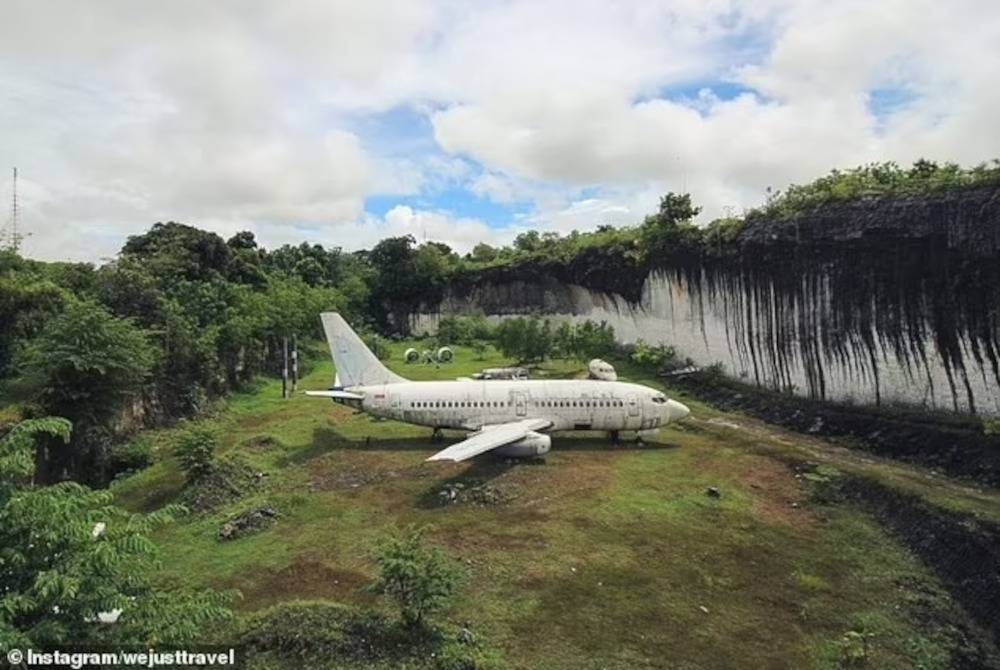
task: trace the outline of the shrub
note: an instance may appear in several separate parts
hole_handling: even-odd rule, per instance
[[[370,588],[375,593],[388,596],[398,607],[403,623],[409,627],[418,627],[424,624],[427,616],[448,606],[455,594],[460,576],[459,570],[440,549],[426,546],[423,539],[423,530],[410,528],[401,535],[386,539],[378,548],[374,557],[380,572],[378,579]]]
[[[203,426],[194,426],[183,433],[179,438],[176,450],[176,455],[190,483],[205,477],[215,469],[216,463],[215,453],[217,446],[217,438],[213,431]]]
[[[140,438],[126,443],[118,444],[111,446],[109,458],[109,465],[111,473],[136,472],[150,466],[153,461],[153,449],[150,440]]]
[[[676,352],[674,348],[662,344],[654,346],[646,343],[640,339],[635,343],[634,348],[630,356],[632,361],[641,366],[658,370],[663,368],[670,364],[676,360]]]

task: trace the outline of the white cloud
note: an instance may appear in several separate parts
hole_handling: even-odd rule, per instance
[[[887,0],[883,2],[799,0],[630,2],[539,0],[367,2],[211,3],[178,2],[140,5],[122,2],[13,2],[0,25],[0,162],[20,166],[23,224],[35,233],[25,248],[41,258],[96,259],[113,255],[125,238],[162,219],[182,220],[224,232],[251,228],[267,245],[307,240],[353,248],[371,244],[382,235],[417,229],[461,247],[479,239],[502,241],[527,226],[564,230],[640,220],[664,191],[690,189],[708,217],[761,202],[765,188],[811,179],[831,169],[886,158],[908,163],[919,156],[972,163],[1000,156],[1000,87],[1000,7],[984,0]],[[453,216],[433,197],[459,185],[474,195],[529,212],[506,230],[495,231],[482,222]],[[400,106],[428,117],[434,137],[377,137],[361,120]],[[381,221],[364,211],[365,198],[381,194],[415,196],[429,204],[391,209]],[[742,84],[753,91],[731,99],[705,91],[666,101],[661,93],[674,87],[710,89],[718,81]],[[872,114],[870,91],[881,88],[905,90],[909,102],[891,113]]]

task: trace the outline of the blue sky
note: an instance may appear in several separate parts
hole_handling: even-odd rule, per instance
[[[299,0],[248,13],[238,0],[219,0],[209,11],[193,0],[147,5],[56,1],[15,4],[0,25],[0,155],[6,165],[18,165],[22,225],[33,234],[24,249],[34,257],[93,261],[113,257],[126,238],[161,220],[181,220],[227,235],[250,229],[266,247],[305,241],[350,249],[369,247],[386,235],[423,234],[465,251],[481,240],[502,245],[528,227],[559,232],[640,221],[667,191],[688,191],[703,210],[701,221],[761,204],[766,188],[809,181],[830,171],[884,159],[906,164],[918,158],[973,164],[1000,156],[1000,48],[1000,5],[984,0],[880,0],[734,0],[730,1],[640,0],[618,3],[578,0],[388,1]],[[0,184],[6,201],[11,184],[5,169]]]

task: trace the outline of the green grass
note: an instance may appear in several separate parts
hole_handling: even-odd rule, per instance
[[[279,382],[269,379],[250,392],[234,396],[209,420],[223,436],[222,454],[240,458],[266,474],[264,485],[245,499],[211,513],[189,517],[156,535],[164,556],[159,579],[166,584],[240,589],[239,611],[248,613],[285,600],[322,598],[363,606],[382,606],[361,588],[373,577],[371,550],[381,536],[409,524],[428,525],[430,538],[465,567],[465,586],[449,620],[466,623],[496,651],[500,668],[774,667],[835,668],[844,632],[862,629],[872,633],[872,668],[947,667],[949,641],[938,625],[943,620],[969,625],[942,587],[921,563],[855,508],[809,504],[810,481],[797,478],[781,460],[791,454],[810,458],[816,442],[741,417],[720,413],[687,396],[693,419],[666,429],[647,448],[610,448],[604,437],[592,433],[559,435],[544,464],[508,465],[488,457],[457,465],[423,462],[443,445],[430,441],[428,429],[370,418],[324,400],[296,396],[282,401]],[[152,509],[176,498],[184,479],[170,455],[172,430],[153,432],[157,464],[113,487],[119,501],[134,510]],[[411,342],[392,343],[389,366],[410,379],[449,379],[510,362],[491,349],[478,361],[471,350],[456,347],[456,363],[439,367],[402,364],[402,352]],[[269,530],[225,544],[215,539],[219,526],[232,514],[267,500],[283,515]],[[444,482],[484,480],[510,494],[510,503],[492,506],[432,504]],[[866,469],[895,482],[921,481],[919,471],[878,461],[865,462],[837,452],[823,457],[841,469]],[[302,380],[299,389],[327,387],[333,377],[331,364],[323,363]],[[580,374],[581,364],[556,361],[533,373],[565,377]],[[966,496],[965,489],[939,479],[933,497]],[[631,382],[658,383],[626,363],[619,369]],[[998,503],[996,493],[982,492],[984,507]],[[708,486],[720,489],[718,499],[705,495]]]

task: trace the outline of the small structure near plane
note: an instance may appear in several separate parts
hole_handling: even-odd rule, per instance
[[[588,367],[589,378],[604,381],[618,381],[618,376],[613,366],[601,359],[594,359],[589,362]]]
[[[527,369],[522,367],[509,367],[505,368],[491,368],[485,369],[478,373],[473,374],[472,377],[479,380],[525,380],[529,378],[529,373]]]

